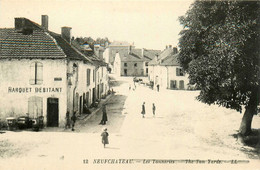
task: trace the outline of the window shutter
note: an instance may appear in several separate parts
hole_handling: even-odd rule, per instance
[[[29,83],[31,84],[35,84],[35,63],[31,63],[30,68],[30,78]]]
[[[179,76],[180,74],[180,72],[179,68],[176,68],[176,76]]]
[[[37,74],[36,78],[38,78],[36,80],[37,84],[42,84],[43,80],[43,67],[42,63],[36,63],[37,65]]]
[[[43,104],[42,101],[44,100],[40,97],[33,96],[29,98],[28,103],[28,112],[30,116],[35,118],[43,115]]]

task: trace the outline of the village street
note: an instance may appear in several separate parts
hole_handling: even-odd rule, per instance
[[[31,132],[27,131],[19,132],[12,132],[8,131],[1,135],[0,142],[1,146],[5,146],[8,151],[1,150],[0,165],[0,169],[43,169],[92,169],[115,168],[130,169],[134,168],[147,169],[170,168],[183,169],[183,168],[200,169],[214,168],[229,169],[248,169],[248,167],[259,167],[259,153],[254,153],[252,148],[243,146],[232,136],[239,127],[242,115],[235,111],[215,106],[209,106],[196,101],[195,98],[199,93],[198,91],[164,90],[158,92],[138,83],[135,90],[129,90],[129,84],[133,88],[132,77],[121,78],[117,78],[117,82],[113,89],[116,93],[107,102],[108,121],[106,125],[99,125],[101,118],[101,110],[87,120],[79,120],[76,125],[75,132],[68,131],[60,132]],[[191,160],[243,160],[248,162],[236,164],[227,163],[213,164],[204,163],[200,164],[179,162],[172,164],[141,162],[136,161],[134,164],[101,164],[95,163],[94,159],[142,159]],[[100,133],[105,126],[108,130],[110,144],[105,148],[102,147]],[[260,118],[258,114],[253,120],[252,128],[260,129]],[[146,112],[145,119],[141,115],[142,102],[145,102]],[[155,118],[152,114],[152,103],[156,104],[156,113]]]

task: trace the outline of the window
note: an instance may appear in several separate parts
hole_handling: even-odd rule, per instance
[[[86,74],[87,86],[91,85],[90,84],[90,80],[91,70],[89,69],[88,68],[86,73],[87,75]]]
[[[134,67],[137,67],[137,63],[136,64],[135,62]]]
[[[147,63],[146,61],[145,66],[148,66],[148,62]]]
[[[127,67],[127,63],[124,63],[124,67]]]
[[[179,89],[184,89],[184,82],[185,81],[181,80],[179,82]]]
[[[182,68],[176,68],[176,76],[184,76],[184,72]]]
[[[43,80],[43,64],[39,62],[33,62],[32,64],[31,62],[30,69],[30,84],[33,85],[37,85],[42,84]]]
[[[148,74],[148,68],[146,68],[146,74]]]
[[[171,89],[175,89],[177,86],[177,81],[175,80],[171,80],[170,83],[170,87]]]
[[[41,97],[33,96],[29,98],[28,101],[28,110],[29,116],[35,118],[43,115],[43,101]]]

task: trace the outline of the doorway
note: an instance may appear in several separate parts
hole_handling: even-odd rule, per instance
[[[58,127],[59,123],[59,99],[57,98],[47,98],[47,126],[50,127]]]
[[[181,80],[179,82],[179,89],[182,89],[180,90],[184,89],[184,82],[185,81]]]

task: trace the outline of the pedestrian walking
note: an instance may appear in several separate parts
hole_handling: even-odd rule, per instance
[[[67,111],[66,114],[66,119],[65,117],[66,120],[65,129],[70,128],[70,120],[69,111]]]
[[[102,118],[100,123],[99,124],[105,125],[108,120],[107,115],[106,108],[106,104],[105,104],[102,109],[103,114],[102,112]]]
[[[143,118],[144,118],[145,112],[145,102],[143,102],[142,108],[142,112],[141,113]]]
[[[157,84],[157,90],[159,93],[159,84]]]
[[[74,127],[76,122],[76,112],[75,110],[71,118],[72,124],[72,131],[74,131]]]
[[[153,114],[154,118],[155,117],[155,113],[156,107],[154,103],[153,104],[152,108]]]
[[[108,144],[109,144],[108,137],[109,135],[107,131],[107,128],[104,128],[102,134],[101,132],[102,139],[102,143],[105,149],[105,145]]]

